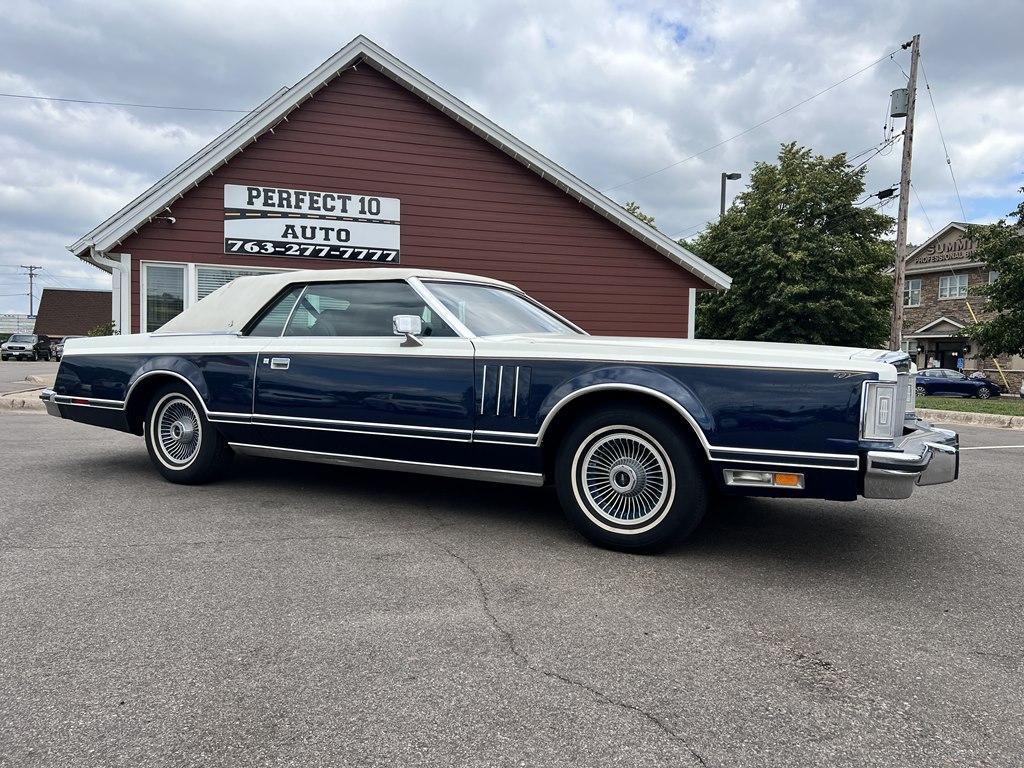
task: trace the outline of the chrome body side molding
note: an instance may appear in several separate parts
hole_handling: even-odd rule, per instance
[[[228,443],[232,448],[242,454],[261,457],[289,459],[361,468],[402,471],[414,473],[538,487],[544,484],[544,474],[526,472],[380,458],[348,454],[332,453],[240,443]]]

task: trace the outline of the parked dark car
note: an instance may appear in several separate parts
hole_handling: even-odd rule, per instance
[[[51,341],[48,336],[31,334],[15,334],[11,335],[7,341],[0,345],[0,357],[4,362],[10,359],[43,360],[51,360]]]
[[[926,395],[988,398],[1000,395],[1000,388],[993,382],[987,379],[972,379],[958,371],[947,369],[926,369],[918,372],[916,379],[916,391],[919,396]]]

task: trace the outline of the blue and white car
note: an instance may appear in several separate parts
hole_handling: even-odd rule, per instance
[[[395,268],[304,271],[238,278],[150,334],[68,340],[54,386],[42,394],[49,414],[143,436],[156,470],[173,483],[201,483],[223,472],[234,453],[539,486],[553,482],[569,519],[594,542],[625,550],[653,549],[692,532],[719,494],[829,499],[908,498],[916,486],[952,482],[959,472],[958,436],[915,419],[910,360],[905,354],[864,349],[702,340],[594,337],[505,282],[463,274]]]

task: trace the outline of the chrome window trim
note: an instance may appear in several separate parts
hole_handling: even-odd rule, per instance
[[[429,283],[434,282],[477,286],[510,293],[525,300],[539,309],[557,319],[574,330],[580,335],[589,336],[590,334],[574,323],[524,292],[520,290],[504,286],[451,278],[438,278],[428,277],[425,283],[420,277],[409,278],[410,284],[414,281],[423,288],[425,292],[430,293]],[[445,311],[455,319],[459,326],[468,334],[466,338],[488,338],[487,336],[481,337],[473,332],[444,307]],[[433,299],[443,306],[442,302],[431,294]],[[493,336],[501,336],[510,334],[496,334]]]
[[[411,277],[406,281],[427,305],[433,311],[447,323],[460,337],[468,339],[476,338],[475,334],[464,324],[435,296],[429,290],[418,277]],[[475,283],[479,285],[487,285],[484,283]]]
[[[278,338],[285,338],[285,334],[291,322],[295,312],[306,292],[308,289],[309,283],[304,284],[291,309],[285,322],[282,327],[282,330]],[[269,302],[268,305],[260,310],[261,314],[269,306]],[[271,339],[275,337],[267,337]]]

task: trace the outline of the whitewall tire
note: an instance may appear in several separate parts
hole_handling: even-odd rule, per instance
[[[153,464],[164,477],[172,482],[187,484],[203,483],[214,478],[230,465],[232,452],[226,441],[209,422],[202,405],[184,385],[168,384],[157,391],[150,400],[144,425],[144,434],[148,451]]]
[[[673,424],[658,412],[639,408],[604,410],[581,419],[572,427],[559,447],[555,470],[555,483],[565,514],[581,533],[600,545],[632,551],[655,550],[691,533],[703,519],[707,505],[708,491],[704,468],[682,431],[684,426]]]

